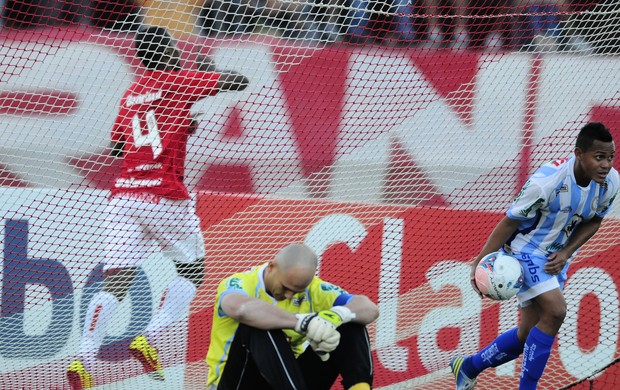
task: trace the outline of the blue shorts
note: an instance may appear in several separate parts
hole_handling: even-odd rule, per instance
[[[512,253],[512,256],[519,260],[524,270],[524,282],[522,287],[517,296],[518,302],[520,307],[525,307],[529,305],[529,301],[539,295],[557,288],[562,290],[567,277],[567,271],[570,264],[570,259],[566,264],[562,270],[558,275],[551,275],[544,271],[544,267],[548,261],[546,256],[522,253]]]

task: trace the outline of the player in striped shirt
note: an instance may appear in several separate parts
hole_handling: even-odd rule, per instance
[[[214,309],[210,343],[206,361],[209,367],[207,389],[270,389],[329,390],[340,373],[344,389],[361,390],[372,388],[373,369],[369,338],[365,327],[379,316],[378,307],[366,296],[350,294],[338,287],[315,276],[318,256],[305,244],[290,244],[279,251],[274,260],[248,271],[231,275],[219,284]]]
[[[474,276],[476,266],[485,255],[501,249],[519,259],[525,272],[524,285],[517,295],[522,319],[517,327],[500,335],[490,344],[476,354],[466,357],[459,356],[452,359],[450,365],[457,382],[457,390],[474,389],[476,376],[486,368],[499,366],[524,354],[519,386],[520,390],[535,389],[546,365],[554,340],[565,318],[567,307],[562,291],[570,262],[580,248],[596,233],[616,198],[620,184],[619,172],[612,166],[615,151],[615,147],[611,133],[602,123],[589,123],[582,128],[577,137],[574,153],[571,157],[546,164],[537,170],[524,185],[505,216],[497,225],[472,265],[471,279],[474,290],[482,296],[476,286]]]

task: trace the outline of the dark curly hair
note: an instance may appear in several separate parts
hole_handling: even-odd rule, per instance
[[[156,69],[161,63],[161,59],[166,49],[171,45],[172,41],[171,37],[165,28],[157,26],[149,26],[151,27],[141,29],[136,33],[135,40],[135,47],[137,51],[137,55],[145,66],[150,69]]]
[[[608,142],[612,142],[613,138],[611,133],[609,129],[603,124],[599,122],[592,122],[585,125],[580,131],[577,137],[576,144],[575,146],[585,152],[589,150],[592,146],[595,141]]]

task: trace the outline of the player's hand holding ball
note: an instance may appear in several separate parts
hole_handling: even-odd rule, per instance
[[[475,269],[474,278],[474,284],[478,291],[485,296],[494,300],[508,300],[517,294],[523,286],[524,280],[524,270],[520,263],[516,258],[501,251],[497,251],[488,254],[482,258]]]

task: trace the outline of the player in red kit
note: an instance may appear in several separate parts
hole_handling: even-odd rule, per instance
[[[244,76],[232,71],[216,71],[210,61],[203,62],[197,71],[182,69],[179,51],[175,42],[163,27],[151,27],[138,31],[135,40],[136,54],[147,70],[129,88],[121,100],[119,113],[112,129],[112,153],[123,160],[122,170],[113,187],[107,208],[104,269],[105,277],[103,289],[94,295],[87,309],[79,355],[66,370],[72,389],[89,388],[95,386],[92,369],[114,311],[126,295],[141,263],[151,255],[161,250],[175,263],[177,274],[164,291],[161,303],[144,332],[133,339],[129,347],[131,354],[138,359],[153,379],[164,380],[164,374],[156,347],[158,336],[162,330],[185,315],[188,307],[203,279],[204,244],[194,204],[183,181],[187,141],[197,126],[190,111],[195,101],[225,91],[239,91],[245,89],[250,81]]]

